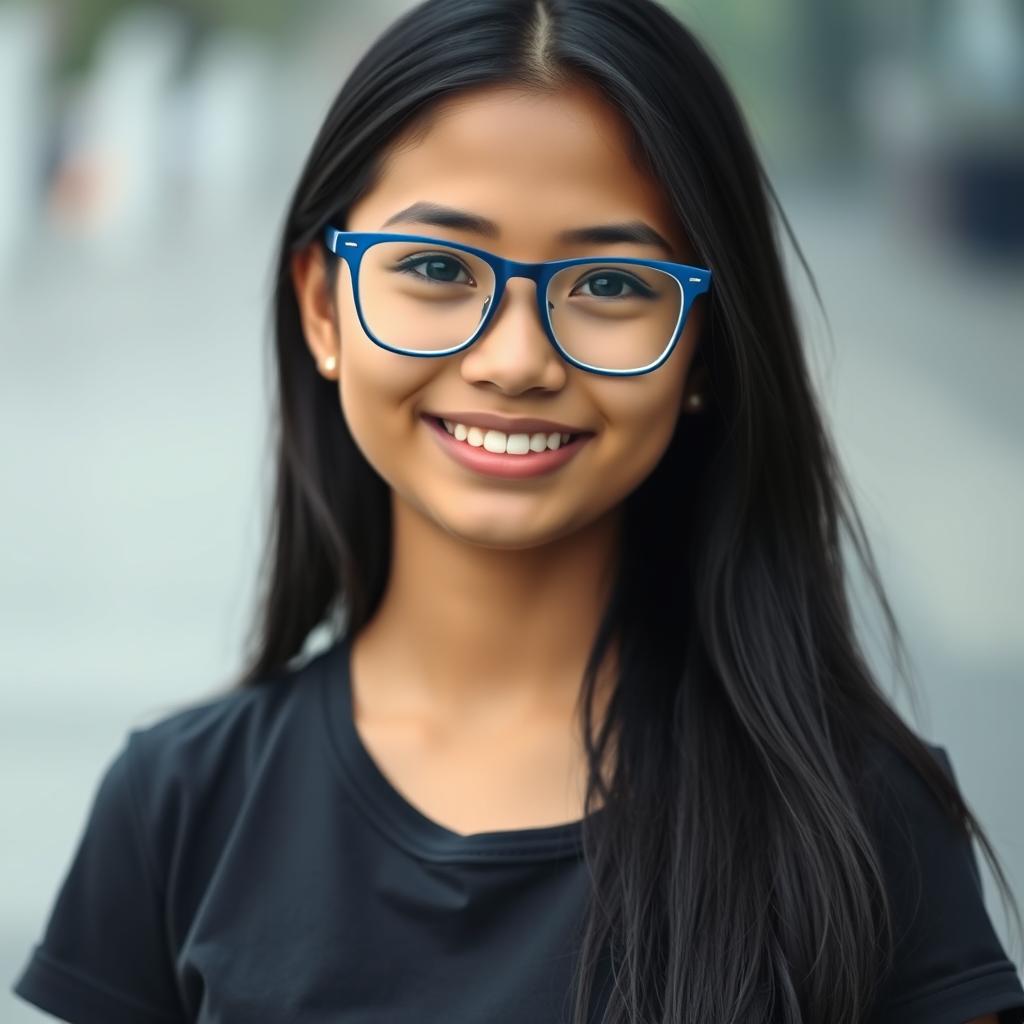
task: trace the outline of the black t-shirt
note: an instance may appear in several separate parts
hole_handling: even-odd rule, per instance
[[[217,695],[130,732],[96,790],[84,833],[54,902],[44,934],[12,989],[18,996],[73,1024],[434,1024],[545,1024],[568,1020],[572,973],[585,913],[586,881],[578,822],[540,828],[460,835],[422,814],[393,787],[364,748],[353,722],[345,638],[264,686]],[[974,850],[948,827],[917,777],[890,772],[901,807],[896,832],[910,837],[923,868],[919,908],[904,900],[898,965],[871,1024],[958,1024],[1001,1010],[1001,1022],[1024,1022],[1024,990],[986,915]],[[894,887],[905,891],[899,842],[887,843]],[[604,982],[594,1005],[597,1015],[608,995]]]

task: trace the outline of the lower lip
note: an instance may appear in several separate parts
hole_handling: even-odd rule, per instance
[[[440,445],[455,461],[467,468],[486,475],[516,479],[536,476],[550,472],[569,462],[591,438],[593,434],[581,435],[554,450],[549,449],[539,452],[531,451],[523,455],[492,453],[481,447],[475,447],[450,435],[443,424],[431,417],[423,416],[424,420],[437,438]]]

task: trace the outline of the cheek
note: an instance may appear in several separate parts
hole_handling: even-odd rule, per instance
[[[681,409],[682,380],[663,380],[634,385],[621,381],[612,381],[599,400],[606,424],[602,460],[605,470],[618,487],[630,491],[641,483],[657,465],[670,443]]]
[[[346,422],[355,442],[375,470],[390,484],[402,471],[403,453],[416,426],[415,397],[437,371],[430,360],[405,357],[383,350],[363,334],[355,314],[351,310],[351,316],[343,314],[341,325],[342,337],[339,366],[340,403]]]

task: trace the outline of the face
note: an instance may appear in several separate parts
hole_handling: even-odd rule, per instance
[[[294,259],[292,269],[306,340],[317,363],[336,355],[336,369],[324,375],[338,379],[340,406],[354,440],[404,508],[466,542],[494,548],[519,549],[543,546],[616,514],[625,498],[647,477],[664,453],[691,391],[702,389],[686,377],[703,319],[703,299],[698,297],[672,355],[655,372],[632,377],[603,377],[568,365],[550,344],[537,315],[534,281],[512,278],[488,328],[469,349],[447,357],[417,358],[384,351],[364,334],[356,313],[348,264],[340,260],[334,298],[337,320],[326,297],[322,258],[316,245]],[[427,131],[392,146],[377,184],[350,208],[346,230],[414,233],[478,246],[510,259],[536,261],[595,255],[655,258],[698,263],[660,186],[630,161],[628,127],[596,92],[577,86],[547,96],[497,87],[467,93],[435,109]],[[452,411],[550,420],[590,434],[569,459],[548,472],[508,477],[470,468],[450,452],[451,444],[470,445],[440,435],[432,418]],[[567,244],[556,238],[570,228],[643,220],[670,242],[673,251],[634,242]],[[394,214],[422,201],[458,208],[495,222],[494,235],[404,220],[384,225]],[[528,459],[530,455],[503,454],[491,458]]]

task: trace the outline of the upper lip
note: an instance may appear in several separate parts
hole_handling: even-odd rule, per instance
[[[491,413],[477,412],[439,412],[427,414],[455,423],[499,430],[507,434],[540,432],[577,434],[591,432],[582,428],[552,420],[536,418],[514,418]]]

